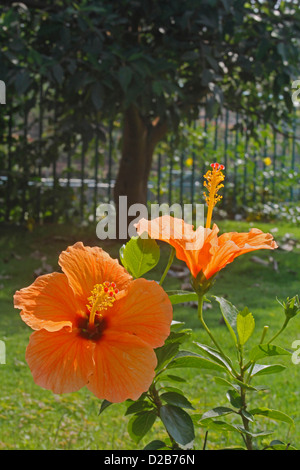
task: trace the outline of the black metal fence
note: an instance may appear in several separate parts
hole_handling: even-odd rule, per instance
[[[94,126],[94,132],[88,141],[83,140],[80,133],[74,135],[71,141],[55,140],[56,126],[55,113],[45,115],[42,106],[36,108],[34,115],[24,107],[12,103],[0,106],[0,203],[0,221],[23,223],[32,220],[36,222],[49,220],[61,222],[73,220],[97,220],[97,206],[102,202],[112,201],[114,183],[117,174],[121,135],[118,120]],[[249,138],[246,129],[242,128],[240,117],[225,110],[217,119],[210,120],[203,116],[191,125],[186,124],[181,126],[178,140],[171,135],[157,147],[148,186],[149,202],[188,203],[203,203],[203,176],[211,162],[218,161],[226,166],[226,180],[221,208],[231,216],[242,212],[263,211],[265,206],[295,203],[300,199],[299,165],[300,161],[298,120],[295,116],[291,136],[275,131],[268,126],[258,130],[259,141]]]

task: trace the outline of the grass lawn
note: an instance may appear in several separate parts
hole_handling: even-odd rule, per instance
[[[124,417],[125,404],[112,405],[99,417],[100,402],[86,388],[72,394],[56,395],[35,385],[25,359],[25,351],[31,331],[21,320],[18,311],[13,308],[12,298],[15,291],[32,283],[34,276],[50,270],[58,271],[58,255],[67,246],[79,240],[91,245],[100,245],[114,257],[118,256],[119,245],[111,242],[102,242],[96,238],[94,227],[77,229],[64,226],[37,227],[32,234],[20,228],[1,228],[0,247],[0,339],[6,343],[6,364],[0,364],[0,449],[133,449],[138,448],[127,432],[128,417]],[[220,273],[210,294],[226,297],[241,310],[246,305],[254,315],[256,326],[255,332],[249,343],[249,347],[260,337],[264,325],[270,325],[270,336],[280,328],[284,320],[281,308],[276,299],[284,300],[289,296],[300,294],[300,228],[276,223],[275,239],[281,244],[282,237],[288,233],[299,242],[291,252],[279,249],[272,253],[267,250],[241,256]],[[261,419],[260,429],[274,429],[274,435],[266,440],[279,439],[300,449],[300,410],[299,401],[300,365],[292,364],[291,359],[284,356],[274,361],[288,366],[281,374],[263,376],[255,383],[267,385],[271,390],[253,395],[250,407],[264,406],[285,412],[294,419],[295,425],[281,424]],[[184,389],[196,409],[195,413],[201,413],[215,406],[227,406],[226,388],[215,384],[210,374],[196,370],[183,370],[181,375],[187,379]],[[211,344],[205,333],[199,325],[196,308],[184,305],[174,307],[174,319],[185,322],[186,326],[193,329],[191,344],[184,345],[184,349],[195,348],[193,341]],[[230,338],[226,328],[220,320],[221,316],[217,302],[211,301],[212,308],[205,310],[205,319],[228,354],[232,354]],[[290,349],[293,341],[300,339],[300,315],[292,320],[276,344]],[[207,448],[219,448],[225,445],[242,444],[239,436],[225,431],[222,435],[209,432]],[[250,223],[225,221],[219,224],[221,231],[248,231]],[[141,448],[152,439],[166,437],[162,426],[157,420],[152,431],[137,446]],[[168,256],[168,248],[165,244],[161,249],[161,260],[149,277],[159,278]],[[180,288],[181,281],[173,277],[167,277],[165,283],[166,289]],[[205,430],[199,429],[196,438],[196,447],[201,449]],[[252,260],[253,254],[266,262],[272,257],[273,261],[267,266]],[[275,225],[254,224],[265,231],[273,230]]]

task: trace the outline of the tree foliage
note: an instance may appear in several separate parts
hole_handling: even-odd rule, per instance
[[[117,117],[123,119],[125,136],[120,179],[128,178],[127,190],[138,187],[130,178],[134,164],[138,175],[145,188],[151,166],[153,151],[157,142],[165,136],[167,131],[175,131],[183,118],[192,120],[198,116],[200,107],[205,106],[209,117],[215,115],[224,107],[237,111],[244,116],[249,132],[255,134],[258,123],[270,123],[275,126],[280,122],[287,122],[293,110],[291,95],[291,81],[297,77],[299,61],[300,11],[297,2],[246,0],[129,0],[107,1],[84,0],[76,3],[70,0],[38,2],[25,1],[2,7],[0,40],[1,79],[6,82],[8,93],[30,109],[38,105],[42,86],[45,112],[55,112],[56,141],[48,144],[48,160],[53,159],[53,147],[74,143],[75,135],[79,135],[86,144],[93,138],[95,129],[103,139],[106,131],[101,124]],[[141,143],[141,134],[147,134],[146,146],[150,149],[148,157]],[[133,149],[128,157],[128,146],[140,149],[141,156],[135,155]],[[140,197],[137,190],[132,197],[132,202]],[[126,191],[121,183],[119,193]]]

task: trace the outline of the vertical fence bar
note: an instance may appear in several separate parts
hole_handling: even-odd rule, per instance
[[[191,203],[193,207],[195,195],[195,179],[196,161],[196,156],[194,148],[195,148],[193,144],[192,159],[192,166],[191,185]],[[194,130],[196,130],[197,126],[196,121],[194,121]]]
[[[267,157],[267,137],[265,137],[264,142],[264,146],[263,163],[263,180],[262,197],[262,204],[265,204],[265,182],[266,184],[265,171],[266,167],[265,160]]]
[[[295,158],[296,140],[296,117],[294,117],[293,122],[293,128],[292,147],[292,153],[291,166],[291,170],[294,171],[295,167]],[[290,192],[290,201],[293,202],[294,198],[294,194],[293,185],[291,185]]]
[[[24,119],[23,136],[24,142],[22,152],[23,150],[22,163],[23,168],[22,183],[22,209],[21,220],[23,223],[25,219],[25,215],[27,207],[26,195],[28,180],[27,182],[28,177],[27,166],[27,149],[28,127],[28,112],[26,106],[26,102],[24,105]]]
[[[58,147],[57,138],[57,117],[58,97],[58,93],[57,91],[55,95],[54,108],[54,112],[53,123],[54,127],[53,131],[54,145],[54,152],[52,165],[53,187],[52,185],[53,195],[53,200],[52,209],[53,219],[55,222],[56,218],[56,211],[57,189],[58,185],[57,172]]]
[[[108,177],[107,175],[108,181],[108,201],[109,203],[111,199],[111,195],[112,173],[112,160],[113,140],[113,120],[111,120],[109,124],[109,139],[108,158]]]
[[[273,200],[275,200],[275,187],[276,169],[277,151],[277,135],[275,131],[274,130],[273,137],[273,167],[272,186],[272,192]]]
[[[82,140],[81,157],[81,175],[80,180],[81,178],[80,195],[80,217],[81,221],[83,220],[84,216],[84,200],[85,194],[84,187],[85,167],[85,160],[86,144],[84,140]]]
[[[168,194],[168,201],[169,205],[172,205],[172,188],[173,170],[173,144],[171,141],[171,149],[169,163],[169,175]]]
[[[228,152],[228,130],[229,114],[228,109],[226,109],[225,120],[224,142],[224,161],[225,171],[228,171],[227,150]],[[226,205],[227,199],[227,185],[225,184],[223,190],[224,188],[223,195],[223,204]]]
[[[183,179],[184,173],[184,154],[185,153],[181,152],[180,157],[180,201],[181,207],[183,204],[183,187],[184,183]]]
[[[160,194],[161,190],[161,154],[159,151],[158,156],[158,160],[157,177],[157,200],[158,204],[160,204],[161,196]]]
[[[239,119],[239,115],[240,114],[236,113],[236,125],[235,140],[234,159],[234,168],[233,195],[233,202],[234,208],[236,207],[237,197],[237,158],[238,152],[239,136],[238,129]]]
[[[248,175],[248,159],[249,161],[248,152],[249,138],[246,130],[245,154],[244,161],[244,172],[243,191],[243,205],[245,206],[247,203],[247,193]]]
[[[43,124],[43,83],[42,76],[40,77],[39,92],[39,147],[38,170],[38,180],[39,178],[37,189],[36,212],[36,219],[39,223],[40,219],[41,205],[41,185],[42,163],[42,146]]]
[[[95,153],[94,174],[94,204],[93,215],[94,223],[96,220],[97,207],[98,189],[98,175],[99,155],[99,147],[98,149],[99,142],[98,127],[98,123],[96,123],[95,145]]]
[[[247,133],[246,136],[245,148],[244,161],[244,167],[243,186],[243,205],[246,206],[247,202],[247,190],[248,170],[248,149],[249,139]]]
[[[256,201],[256,186],[257,180],[256,182],[257,176],[257,155],[255,150],[253,160],[254,164],[253,173],[253,189],[252,198],[254,204]]]
[[[215,120],[215,124],[214,141],[214,148],[213,146],[214,151],[216,151],[218,146],[218,125],[219,117],[217,116]]]
[[[71,139],[69,136],[69,142],[67,154],[67,186],[68,190],[70,188],[71,170],[71,160],[72,156],[71,145]]]
[[[12,171],[12,139],[13,117],[13,104],[11,100],[11,104],[9,112],[8,127],[8,138],[7,142],[8,152],[8,171],[7,180],[6,199],[6,203],[5,220],[8,222],[10,218],[11,203]]]

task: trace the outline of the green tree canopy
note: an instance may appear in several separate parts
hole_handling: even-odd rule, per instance
[[[146,188],[155,145],[169,132],[175,131],[182,119],[195,119],[204,105],[209,116],[215,115],[223,108],[238,111],[247,118],[247,127],[253,135],[259,123],[270,123],[275,126],[279,123],[288,122],[293,106],[291,99],[291,81],[297,78],[299,67],[300,10],[297,2],[289,1],[259,0],[86,0],[76,3],[70,0],[37,2],[25,1],[2,7],[0,36],[1,46],[1,79],[5,81],[9,91],[22,99],[32,96],[29,106],[36,106],[41,81],[47,88],[45,95],[48,110],[56,109],[57,139],[62,143],[71,140],[77,131],[87,143],[92,136],[94,127],[105,120],[121,116],[123,124],[122,148],[118,175],[114,196],[127,195],[130,203],[146,202]]]

